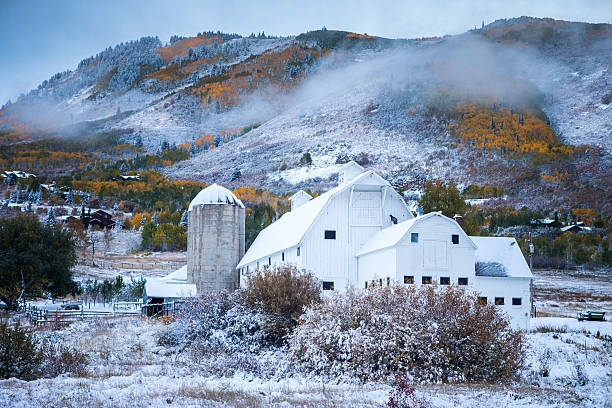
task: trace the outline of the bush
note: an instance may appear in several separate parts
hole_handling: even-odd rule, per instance
[[[32,334],[27,330],[21,327],[19,323],[11,329],[5,322],[0,322],[0,378],[5,379],[13,377],[28,381],[38,378],[41,374],[42,353],[38,350],[36,341]]]
[[[183,309],[177,316],[176,320],[168,325],[158,336],[158,344],[168,346],[187,346],[198,355],[205,355],[211,353],[253,352],[258,350],[262,344],[260,326],[260,317],[245,309],[238,303],[239,293],[229,294],[220,291],[219,293],[208,293],[185,302]]]
[[[19,323],[12,328],[2,321],[0,325],[0,378],[4,379],[13,377],[28,381],[44,377],[52,378],[65,373],[69,373],[76,376],[84,375],[88,360],[86,355],[74,348],[47,339],[41,345],[28,330],[21,327]]]
[[[281,267],[266,268],[262,271],[249,276],[247,285],[241,295],[244,305],[265,316],[263,327],[268,344],[279,345],[284,344],[286,335],[292,331],[297,324],[297,320],[306,307],[319,302],[321,297],[321,291],[319,282],[312,274],[300,272],[295,266],[285,266]]]
[[[45,377],[53,378],[61,374],[68,373],[74,376],[83,376],[86,372],[86,368],[88,360],[87,355],[74,348],[55,342],[47,341],[42,344],[40,351],[42,358],[42,372]]]
[[[396,285],[389,287],[374,287],[362,292],[351,291],[325,299],[323,303],[310,307],[301,317],[298,326],[289,339],[290,356],[307,369],[319,374],[334,376],[349,374],[363,380],[383,379],[392,380],[396,372],[406,373],[410,380],[424,382],[452,382],[509,380],[514,377],[523,365],[524,355],[522,334],[513,330],[493,305],[479,305],[475,295],[455,286],[441,288],[430,286],[416,288]]]
[[[400,374],[398,374],[395,379],[392,391],[387,405],[388,408],[425,408],[427,405],[425,401],[416,397],[414,388],[409,385],[406,377]]]

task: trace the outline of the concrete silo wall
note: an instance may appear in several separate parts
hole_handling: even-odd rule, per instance
[[[222,290],[233,290],[239,287],[239,273],[235,268],[245,252],[245,209],[235,205],[211,204],[194,206],[188,214],[187,277],[189,283],[194,283],[199,293]]]

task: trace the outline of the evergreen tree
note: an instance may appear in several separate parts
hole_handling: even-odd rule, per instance
[[[45,220],[45,226],[49,228],[54,227],[56,223],[56,220],[54,214],[53,207],[50,207],[47,216]]]
[[[17,308],[17,301],[25,296],[40,296],[46,292],[54,296],[63,296],[77,290],[76,285],[72,278],[71,270],[76,261],[76,245],[73,233],[69,230],[64,231],[54,226],[43,225],[36,217],[20,215],[14,218],[0,218],[0,257],[2,261],[0,285],[0,299],[11,309]]]
[[[182,215],[180,222],[180,225],[187,227],[188,225],[188,212],[189,211],[185,210]]]

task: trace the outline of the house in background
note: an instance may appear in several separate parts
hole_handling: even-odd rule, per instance
[[[108,212],[101,209],[98,209],[93,212],[92,213],[90,208],[86,213],[83,207],[81,215],[81,220],[83,224],[86,228],[90,226],[94,226],[100,229],[109,229],[114,227],[116,223],[112,218],[112,214]]]
[[[479,293],[480,301],[497,305],[508,315],[513,326],[528,330],[531,307],[531,273],[515,238],[469,237],[455,220],[436,212],[414,218],[401,197],[387,181],[372,171],[366,171],[353,161],[342,167],[339,177],[340,185],[312,200],[299,192],[292,197],[292,209],[261,232],[238,264],[243,286],[249,273],[270,266],[291,263],[301,269],[311,271],[322,283],[322,291],[345,290],[349,287],[366,288],[370,285],[389,285],[393,282],[407,285],[450,284],[465,286]]]

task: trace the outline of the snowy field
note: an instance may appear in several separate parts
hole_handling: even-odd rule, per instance
[[[179,346],[160,345],[157,340],[167,327],[159,320],[146,320],[138,316],[79,321],[61,329],[37,328],[38,334],[78,348],[89,356],[87,374],[81,377],[62,376],[28,382],[12,379],[0,381],[0,407],[168,407],[383,407],[387,401],[392,385],[384,382],[361,383],[349,376],[332,380],[311,375],[287,359],[287,354],[281,350],[260,355],[242,354],[238,355],[206,354]],[[520,379],[511,384],[414,384],[419,397],[425,399],[431,407],[502,406],[506,408],[531,407],[612,407],[612,322],[579,322],[573,317],[575,311],[590,307],[610,311],[609,304],[611,293],[609,271],[535,271],[536,301],[540,308],[559,312],[550,316],[532,319],[530,332],[526,334],[526,366],[520,373]],[[576,301],[578,292],[585,302]]]
[[[248,364],[236,363],[240,358],[221,356],[209,357],[158,345],[156,336],[165,326],[159,321],[147,321],[140,318],[118,318],[118,319],[77,322],[66,328],[42,333],[59,341],[76,345],[91,357],[86,377],[76,378],[65,376],[28,382],[12,379],[0,381],[0,407],[37,407],[44,406],[67,407],[157,407],[166,406],[197,407],[277,407],[299,406],[306,407],[381,407],[387,402],[390,385],[385,383],[359,383],[349,378],[343,378],[333,382],[303,374],[280,352],[258,357]],[[542,318],[535,321],[534,326],[547,328],[547,333],[534,332],[527,334],[528,350],[528,364],[519,382],[509,385],[470,384],[466,385],[416,385],[417,393],[435,407],[471,407],[479,405],[513,407],[576,407],[612,407],[612,389],[609,379],[612,374],[612,339],[584,333],[569,319]],[[610,323],[604,323],[606,329],[609,334]]]
[[[608,315],[612,314],[612,270],[597,270],[580,269],[576,270],[538,270],[534,271],[535,302],[539,316],[574,317],[579,311],[590,310],[599,310],[608,311]]]

